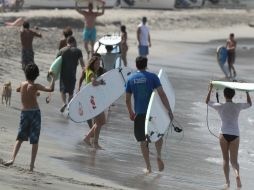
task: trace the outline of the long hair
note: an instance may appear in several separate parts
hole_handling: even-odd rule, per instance
[[[94,65],[96,61],[100,60],[100,57],[96,56],[92,56],[89,61],[87,67],[87,68],[92,70],[94,73],[95,71]]]

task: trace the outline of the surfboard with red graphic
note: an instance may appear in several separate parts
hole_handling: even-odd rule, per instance
[[[105,85],[94,86],[90,83],[83,87],[73,98],[70,102],[68,106],[68,112],[70,119],[77,123],[84,122],[88,120],[93,118],[98,115],[106,109],[120,97],[125,91],[125,84],[127,80],[127,76],[131,73],[131,69],[127,67],[121,67],[123,68],[118,68],[108,71],[97,79],[99,80],[103,79],[105,81]]]

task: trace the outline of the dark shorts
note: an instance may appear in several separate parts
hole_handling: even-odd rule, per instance
[[[228,142],[230,142],[236,139],[237,138],[239,137],[234,135],[223,134],[224,139]]]
[[[22,60],[23,70],[24,68],[27,64],[34,63],[34,53],[32,49],[22,49]]]
[[[35,109],[33,110],[29,110],[23,111],[21,112],[19,129],[17,137],[17,140],[24,141],[28,141],[28,137],[30,140],[30,144],[38,144],[39,140],[40,133],[41,127],[41,113],[39,109]]]
[[[135,137],[138,142],[142,141],[146,141],[145,130],[145,120],[146,114],[139,114],[135,117],[134,124],[134,133]]]
[[[72,94],[74,93],[75,85],[76,81],[75,79],[66,81],[64,83],[64,81],[60,79],[60,84],[59,82],[60,86],[60,92]]]
[[[149,53],[149,47],[147,46],[139,46],[139,55],[142,56],[147,56]]]
[[[235,52],[228,52],[228,63],[234,64],[235,60]]]

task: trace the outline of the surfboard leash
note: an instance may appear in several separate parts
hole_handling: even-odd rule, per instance
[[[207,113],[206,117],[207,127],[210,133],[211,134],[215,137],[219,139],[219,137],[212,132],[209,125],[209,121],[207,120],[209,120],[208,115],[209,115],[209,111],[208,104],[207,105]]]

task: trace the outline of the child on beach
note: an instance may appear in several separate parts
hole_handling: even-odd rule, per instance
[[[121,41],[120,45],[121,51],[121,57],[123,61],[125,67],[126,65],[127,67],[127,50],[128,52],[127,37],[126,26],[124,25],[122,25],[120,29],[121,29]]]
[[[104,73],[104,71],[102,67],[100,67],[100,63],[101,59],[99,56],[92,56],[92,58],[90,59],[85,71],[86,72],[82,74],[85,79],[86,84],[90,83],[91,82],[93,86],[104,85],[105,85],[105,82],[102,80],[99,81],[95,79]],[[102,112],[93,119],[93,125],[92,127],[84,139],[84,142],[89,145],[92,145],[90,141],[92,137],[93,138],[94,138],[93,146],[97,149],[101,149],[101,148],[98,142],[99,138],[100,131],[102,126],[106,123],[105,113],[103,112]]]
[[[229,159],[232,165],[236,178],[237,188],[241,188],[242,186],[240,178],[238,158],[238,152],[240,140],[240,134],[239,130],[238,121],[239,114],[241,110],[249,108],[252,104],[251,99],[248,92],[246,92],[247,99],[247,103],[234,103],[232,100],[235,94],[235,90],[228,88],[224,88],[224,96],[227,103],[217,103],[210,101],[210,98],[212,90],[212,84],[210,84],[209,91],[206,100],[206,104],[215,109],[219,114],[222,121],[222,127],[221,125],[219,140],[223,158],[223,169],[226,182],[225,186],[226,189],[230,187],[229,172]]]
[[[40,84],[34,82],[39,75],[39,70],[36,64],[28,64],[25,69],[26,81],[22,82],[20,86],[18,87],[16,91],[21,93],[21,100],[22,106],[20,120],[19,129],[16,142],[14,147],[13,152],[12,158],[8,161],[3,163],[5,166],[9,166],[13,164],[23,141],[28,141],[28,137],[32,145],[32,149],[30,167],[30,171],[33,171],[38,148],[39,139],[41,127],[41,114],[37,100],[38,91],[53,92],[54,90],[55,79],[50,75],[52,79],[50,86],[44,86]]]

